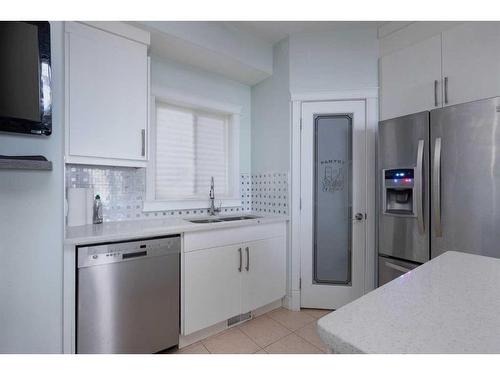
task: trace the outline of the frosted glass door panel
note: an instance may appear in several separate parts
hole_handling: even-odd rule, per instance
[[[314,119],[314,163],[315,175],[314,184],[314,282],[330,284],[351,284],[351,238],[352,176],[351,172],[352,160],[352,118],[348,115],[317,115]]]

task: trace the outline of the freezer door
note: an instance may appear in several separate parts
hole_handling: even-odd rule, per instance
[[[500,114],[500,98],[494,98],[449,107],[431,111],[431,183],[432,187],[431,212],[431,256],[435,257],[450,250],[500,257],[500,132],[498,118]]]
[[[416,268],[419,264],[412,263],[390,258],[379,256],[378,259],[378,286],[381,286],[407,273]]]
[[[377,182],[377,198],[379,224],[378,231],[378,250],[379,254],[408,260],[421,263],[429,260],[429,167],[429,111],[383,121],[379,123]],[[414,172],[414,209],[412,215],[400,215],[389,212],[383,205],[388,202],[384,186],[385,170],[395,168],[403,169],[412,168]]]

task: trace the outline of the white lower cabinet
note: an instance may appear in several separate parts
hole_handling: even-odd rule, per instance
[[[242,306],[242,312],[248,312],[274,301],[284,296],[286,288],[286,249],[284,237],[275,237],[275,238],[251,242],[244,244],[244,268],[242,274],[242,298],[241,302]]]
[[[184,259],[184,291],[185,295],[184,302],[184,329],[186,334],[191,333],[219,322],[230,316],[240,314],[241,298],[241,274],[238,269],[239,261],[239,251],[235,245],[201,250],[186,253]]]
[[[255,231],[256,238],[273,234],[274,236],[253,241],[239,242],[222,246],[194,250],[185,247],[190,241],[190,233],[185,234],[186,239],[183,257],[183,296],[182,309],[183,325],[182,334],[187,335],[224,321],[231,317],[251,311],[284,297],[286,293],[286,248],[285,223],[274,224],[271,231],[267,228],[261,232],[258,227]],[[210,243],[210,238],[218,238],[219,242],[227,236],[229,242],[238,237],[238,229],[233,229],[230,234],[225,230],[208,231],[201,236],[207,236],[207,243]],[[242,231],[241,239],[247,239],[249,235],[248,228]],[[193,234],[200,240],[200,232]]]

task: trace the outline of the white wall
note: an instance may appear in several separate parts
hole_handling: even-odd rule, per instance
[[[326,90],[332,91],[337,90],[346,90],[366,88],[374,88],[378,86],[378,43],[376,26],[357,29],[353,28],[327,32],[295,34],[290,37],[290,90],[292,94],[300,92]]]
[[[250,144],[251,140],[251,90],[249,86],[225,78],[216,74],[200,70],[196,68],[152,56],[151,80],[153,94],[156,87],[172,89],[186,95],[193,95],[199,97],[206,98],[217,102],[230,104],[242,107],[240,122],[240,173],[250,173],[251,167],[251,161],[250,156],[251,148]]]
[[[53,85],[53,134],[49,137],[14,135],[4,133],[0,134],[0,154],[15,155],[43,155],[53,162],[53,171],[49,172],[0,170],[0,353],[62,353],[62,273],[63,251],[63,138],[63,22],[51,22]]]
[[[246,64],[268,74],[272,74],[272,45],[269,43],[252,35],[230,27],[220,22],[202,21],[190,22],[192,21],[145,21],[138,23],[150,28],[155,29],[164,33],[169,34],[193,44],[201,46],[227,57]]]
[[[252,172],[280,171],[289,171],[290,161],[290,104],[289,81],[289,44],[287,39],[277,44],[274,48],[274,60],[273,75],[262,82],[252,87],[252,131],[251,135],[252,143],[251,153],[252,157]]]
[[[351,28],[334,31],[292,34],[289,39],[278,43],[274,48],[274,58],[273,75],[262,82],[252,87],[252,172],[277,171],[289,171],[290,159],[290,95],[307,92],[366,89],[378,87],[378,60],[379,46],[376,25],[357,29]]]

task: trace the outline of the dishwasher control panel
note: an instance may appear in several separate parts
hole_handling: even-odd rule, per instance
[[[143,257],[160,256],[172,254],[179,254],[181,249],[181,239],[180,235],[157,238],[149,238],[141,240],[118,242],[79,247],[77,248],[78,260],[78,268],[118,262],[137,259]]]

